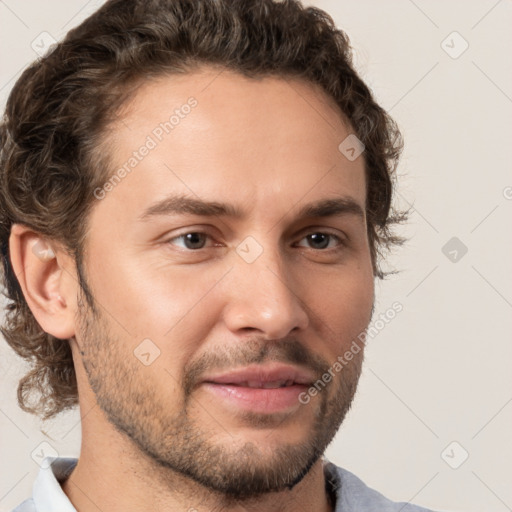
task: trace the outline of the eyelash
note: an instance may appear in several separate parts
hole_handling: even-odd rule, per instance
[[[335,247],[321,249],[309,248],[313,250],[318,250],[321,252],[326,252],[334,250],[339,250],[347,244],[344,239],[339,236],[332,233],[321,231],[311,231],[303,236],[300,240],[301,241],[305,239],[309,236],[319,234],[324,235],[330,237],[331,241],[333,239],[339,244]],[[184,240],[185,237],[190,234],[202,235],[212,239],[212,237],[207,233],[200,231],[189,231],[176,236],[166,241],[169,245],[173,245],[172,242],[178,240]],[[189,252],[198,252],[203,249],[207,249],[209,247],[201,247],[197,249],[181,248],[181,250]]]

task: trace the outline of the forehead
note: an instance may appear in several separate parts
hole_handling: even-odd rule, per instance
[[[209,200],[221,200],[256,208],[260,205],[268,214],[301,201],[305,202],[331,195],[348,194],[365,208],[365,182],[363,157],[350,161],[337,148],[351,132],[334,101],[316,85],[301,80],[281,77],[248,78],[231,71],[212,68],[203,68],[192,73],[164,76],[142,83],[110,127],[107,140],[112,165],[111,173],[123,176],[113,180],[103,203],[120,208],[129,203],[132,210],[140,213],[150,202],[172,193],[181,193]]]

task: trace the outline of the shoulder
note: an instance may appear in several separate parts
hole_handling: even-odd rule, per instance
[[[408,503],[391,501],[375,490],[369,487],[360,479],[352,473],[327,461],[324,464],[324,470],[327,481],[335,493],[336,499],[336,505],[335,512],[341,511],[352,512],[363,510],[370,512],[434,512],[428,509]]]

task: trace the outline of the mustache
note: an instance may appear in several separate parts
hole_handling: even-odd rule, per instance
[[[278,362],[296,365],[309,369],[316,375],[320,376],[328,371],[330,365],[322,358],[296,340],[271,340],[251,339],[230,347],[223,345],[218,346],[188,363],[184,369],[183,385],[185,397],[189,396],[197,385],[202,381],[202,377],[206,372],[227,370],[254,364],[262,364],[266,362]]]

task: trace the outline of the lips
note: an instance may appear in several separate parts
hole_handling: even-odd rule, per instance
[[[314,380],[314,376],[304,370],[294,366],[278,364],[271,365],[255,365],[230,371],[226,373],[207,376],[202,381],[217,384],[229,384],[243,387],[273,389],[273,388],[288,387],[294,385],[310,385]]]
[[[208,375],[204,377],[200,387],[205,391],[215,397],[217,405],[222,404],[230,410],[236,412],[241,410],[256,413],[268,414],[280,412],[290,412],[300,407],[298,396],[308,388],[314,381],[314,375],[307,371],[294,366],[279,364],[255,365],[230,371],[225,373]]]

